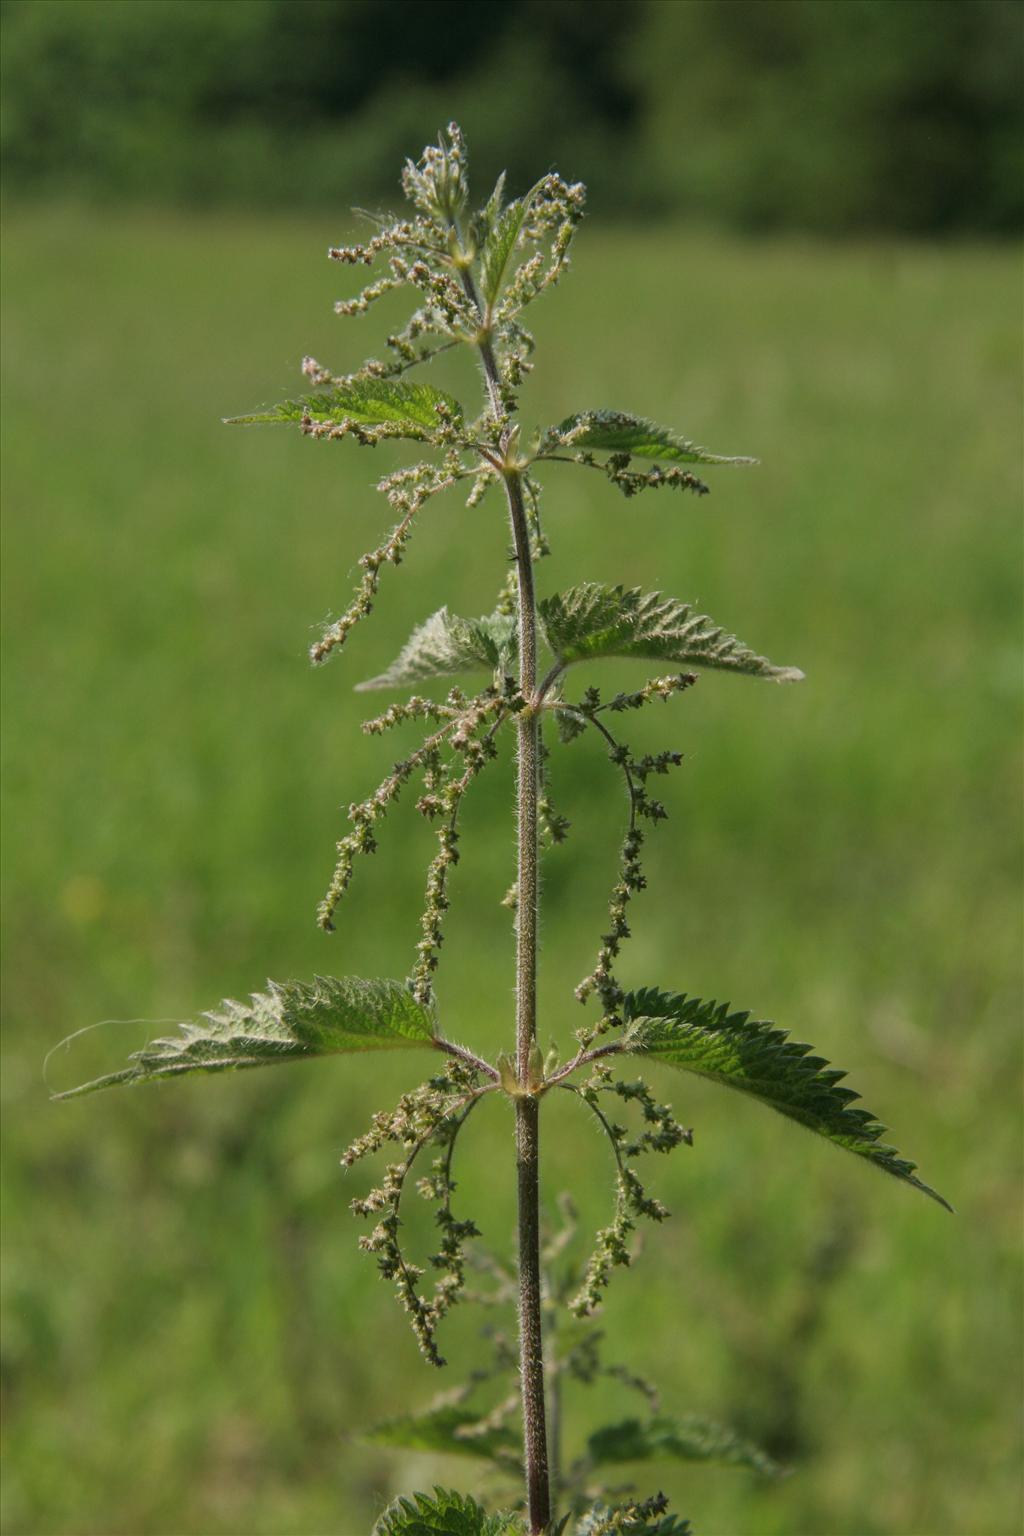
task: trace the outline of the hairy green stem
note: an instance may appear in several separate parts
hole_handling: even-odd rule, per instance
[[[557,1508],[562,1479],[562,1377],[560,1360],[555,1356],[550,1375],[550,1486],[552,1507]],[[553,1343],[553,1336],[556,1332],[558,1312],[556,1308],[550,1308],[549,1343]]]
[[[550,1500],[541,1307],[539,1195],[539,1102],[535,1096],[524,1096],[516,1100],[516,1125],[518,1212],[519,1337],[528,1515],[531,1533],[543,1533],[550,1521]]]
[[[538,899],[538,786],[540,759],[539,716],[535,699],[537,680],[536,607],[533,566],[521,471],[508,460],[509,433],[501,437],[502,472],[512,532],[518,582],[519,689],[524,704],[517,721],[516,1065],[520,1089],[529,1089],[530,1059],[536,1036],[536,991]],[[528,1520],[531,1533],[543,1533],[551,1519],[541,1304],[539,1182],[539,1099],[525,1090],[515,1101],[516,1126],[519,1347]],[[485,333],[478,343],[491,409],[498,420],[504,414],[498,369],[490,339]],[[470,270],[463,268],[464,291],[484,318]]]
[[[531,555],[519,474],[511,471],[505,481],[518,565],[520,665],[520,693],[527,702],[518,719],[516,973],[517,1072],[521,1089],[529,1086],[529,1063],[536,1036],[536,981],[538,905],[538,818],[539,718],[533,702],[536,685],[536,616]],[[539,1099],[529,1093],[516,1099],[520,1364],[530,1532],[542,1532],[550,1521],[550,1503],[541,1306],[539,1191]]]

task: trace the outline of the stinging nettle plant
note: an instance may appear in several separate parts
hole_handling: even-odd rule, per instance
[[[584,206],[584,188],[549,173],[524,196],[506,202],[503,175],[483,207],[469,213],[466,144],[454,123],[401,178],[411,210],[405,218],[375,217],[368,240],[329,251],[339,264],[380,267],[380,274],[336,311],[354,317],[392,290],[411,288],[417,306],[403,328],[387,338],[387,356],[341,377],[307,356],[308,393],[236,423],[295,423],[306,436],[372,446],[390,438],[418,444],[425,456],[379,481],[395,522],[381,543],[360,558],[361,577],[349,606],[312,647],[313,662],[325,663],[373,607],[385,567],[399,565],[421,512],[437,494],[460,485],[471,508],[500,491],[511,528],[511,562],[490,614],[464,619],[441,607],[416,630],[391,666],[360,689],[401,691],[476,672],[476,691],[414,692],[363,725],[374,736],[420,721],[424,738],[364,800],[354,803],[317,921],[329,931],[362,856],[374,852],[386,814],[409,786],[436,833],[414,961],[407,981],[321,977],[270,985],[245,1003],[232,1000],[135,1053],[124,1068],[55,1097],[65,1098],[120,1084],[356,1051],[422,1049],[437,1057],[437,1071],[373,1119],[344,1155],[344,1166],[394,1148],[379,1185],[352,1205],[373,1227],[360,1241],[395,1288],[426,1360],[440,1367],[439,1324],[460,1298],[518,1307],[516,1336],[489,1329],[491,1363],[426,1411],[379,1427],[379,1443],[480,1457],[510,1486],[505,1513],[487,1515],[473,1498],[443,1488],[394,1502],[377,1521],[378,1534],[523,1532],[687,1532],[661,1495],[605,1498],[604,1470],[655,1457],[726,1460],[771,1475],[771,1459],[727,1430],[692,1417],[663,1417],[653,1388],[624,1367],[604,1364],[592,1322],[615,1267],[631,1263],[636,1223],[668,1216],[637,1172],[641,1157],[691,1143],[692,1137],[637,1073],[646,1061],[681,1068],[751,1096],[939,1201],[828,1062],[751,1013],[654,986],[625,991],[616,970],[634,896],[644,888],[644,838],[666,814],[650,782],[683,761],[674,749],[637,756],[623,737],[621,717],[690,690],[703,670],[724,670],[781,683],[801,679],[799,670],[776,666],[683,602],[654,592],[588,583],[538,597],[535,569],[549,548],[541,517],[541,474],[555,463],[600,472],[628,498],[653,488],[707,494],[695,467],[754,462],[711,454],[666,428],[622,411],[589,408],[528,436],[519,424],[518,392],[535,350],[523,313],[562,277]],[[549,799],[547,755],[587,731],[597,735],[626,791],[628,809],[605,931],[575,997],[590,1008],[567,1057],[540,1051],[536,1002],[540,851],[565,839],[569,823]],[[502,732],[516,739],[516,872],[506,903],[514,910],[515,1022],[508,1049],[492,1064],[444,1034],[433,992],[465,795],[496,759]],[[580,1100],[610,1144],[616,1170],[613,1213],[583,1265],[567,1261],[576,1215],[567,1196],[554,1226],[541,1220],[539,1119],[569,1094]],[[509,1268],[471,1243],[479,1229],[453,1207],[455,1145],[477,1105],[497,1093],[513,1104],[518,1213],[516,1262]],[[641,1395],[646,1413],[597,1430],[576,1462],[561,1465],[562,1387],[604,1376]],[[475,414],[450,394],[406,376],[454,348],[475,354],[484,390]],[[570,680],[607,656],[654,662],[660,674],[611,697]],[[412,1187],[435,1207],[437,1248],[424,1268],[402,1247],[402,1203]],[[490,1406],[469,1405],[482,1390]]]

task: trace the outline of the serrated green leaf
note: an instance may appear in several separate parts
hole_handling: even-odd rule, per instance
[[[854,1105],[861,1095],[839,1084],[847,1075],[811,1053],[812,1047],[789,1039],[788,1033],[768,1022],[752,1020],[747,1012],[730,1012],[730,1005],[646,989],[626,995],[622,1009],[629,1026],[623,1049],[651,1057],[749,1095],[930,1196],[947,1209],[952,1209],[940,1194],[915,1177],[915,1164],[900,1157],[896,1150],[880,1140],[886,1128],[868,1111]]]
[[[487,203],[481,211],[481,215],[488,227],[492,226],[502,208],[504,200],[504,195],[507,173],[503,170],[499,175]]]
[[[356,685],[359,692],[402,686],[433,678],[484,668],[492,670],[508,665],[515,639],[515,619],[500,613],[472,620],[462,619],[443,607],[415,631],[397,658],[383,674]]]
[[[436,1487],[431,1495],[421,1493],[395,1499],[380,1516],[374,1526],[370,1536],[525,1536],[525,1527],[519,1517],[510,1511],[488,1515],[472,1497]]]
[[[634,1501],[610,1507],[599,1501],[581,1516],[574,1528],[574,1536],[692,1536],[692,1528],[689,1521],[668,1512],[661,1497],[638,1504]]]
[[[444,1406],[423,1413],[394,1419],[376,1426],[368,1432],[367,1438],[377,1444],[396,1448],[502,1460],[505,1464],[521,1450],[521,1437],[505,1425],[496,1425],[477,1432],[482,1416],[464,1407]]]
[[[122,1084],[135,1084],[194,1071],[210,1072],[251,1067],[332,1054],[431,1046],[435,1041],[433,1013],[416,1001],[400,981],[380,979],[316,977],[313,982],[268,983],[268,992],[254,993],[247,1004],[229,999],[197,1021],[182,1022],[179,1035],[154,1040],[129,1057],[130,1066],[53,1096],[62,1100]]]
[[[750,465],[757,462],[754,458],[724,456],[713,454],[648,419],[621,412],[600,410],[581,412],[567,418],[557,426],[544,451],[548,451],[551,445],[575,449],[594,450],[674,463]]]
[[[781,682],[801,680],[804,674],[796,668],[778,667],[683,602],[635,589],[587,583],[540,601],[540,618],[552,651],[563,664],[602,657],[633,657],[668,661],[690,667],[726,670]]]
[[[439,424],[438,405],[452,420],[463,420],[463,409],[454,397],[425,384],[371,378],[351,381],[293,400],[286,400],[267,410],[228,419],[226,424],[295,423],[307,418],[319,424],[349,421],[368,428],[384,427],[391,434],[421,440],[435,432]]]
[[[507,266],[536,193],[536,188],[522,198],[514,201],[502,210],[492,215],[490,226],[480,257],[481,288],[483,297],[488,306],[493,305],[500,293]]]
[[[588,1455],[594,1464],[601,1465],[665,1458],[693,1461],[710,1461],[750,1468],[764,1476],[779,1476],[783,1470],[767,1453],[726,1427],[692,1414],[677,1419],[660,1417],[644,1421],[634,1418],[601,1428],[589,1437],[587,1444]]]

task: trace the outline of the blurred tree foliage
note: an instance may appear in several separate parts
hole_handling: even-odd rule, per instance
[[[391,196],[394,164],[453,114],[463,121],[482,172],[507,165],[515,185],[552,160],[588,181],[597,205],[658,216],[684,215],[751,229],[794,227],[837,234],[863,230],[1009,233],[1023,223],[1024,7],[1014,0],[507,0],[167,0],[8,0],[4,3],[2,131],[7,190],[20,195],[74,192],[115,198],[260,205],[347,204],[353,186]]]

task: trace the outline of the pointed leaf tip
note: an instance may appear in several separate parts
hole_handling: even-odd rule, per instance
[[[246,1004],[229,998],[196,1021],[183,1021],[176,1036],[155,1039],[129,1057],[129,1066],[51,1096],[55,1100],[64,1100],[124,1084],[135,1084],[194,1071],[210,1072],[274,1064],[283,1061],[341,1053],[432,1046],[435,1039],[433,1015],[397,980],[315,977],[313,982],[269,982],[266,993],[254,993]]]
[[[499,613],[476,619],[463,619],[442,608],[425,621],[412,635],[397,658],[384,673],[356,685],[357,691],[371,691],[417,683],[431,678],[455,675],[467,671],[511,666],[515,640],[515,620],[510,616]]]
[[[419,1413],[390,1420],[375,1426],[367,1432],[366,1438],[374,1443],[395,1448],[449,1454],[502,1461],[507,1465],[509,1460],[516,1457],[520,1449],[520,1436],[505,1424],[485,1426],[482,1415],[467,1408],[452,1405],[442,1406]]]
[[[916,1165],[881,1140],[886,1128],[868,1111],[856,1105],[860,1095],[838,1084],[845,1074],[832,1068],[807,1045],[790,1039],[787,1032],[770,1023],[753,1019],[745,1012],[730,1012],[730,1005],[650,988],[628,994],[623,1004],[628,1027],[623,1049],[645,1055],[743,1092],[924,1193],[951,1212],[953,1208],[942,1195],[916,1177]]]
[[[539,611],[546,637],[557,658],[564,664],[602,657],[633,657],[669,661],[689,667],[731,671],[782,683],[802,680],[804,675],[798,668],[777,666],[685,603],[635,588],[586,583],[541,601]]]
[[[426,384],[371,378],[354,378],[309,395],[281,402],[265,410],[224,419],[230,425],[298,423],[307,420],[319,426],[351,424],[387,436],[398,436],[421,440],[427,439],[438,429],[442,416],[460,423],[463,418],[462,406],[453,396]]]
[[[507,267],[540,186],[540,182],[522,198],[514,201],[504,208],[489,206],[490,211],[487,233],[480,256],[481,292],[486,304],[491,307],[499,296]]]
[[[724,456],[711,453],[670,430],[642,417],[609,410],[589,410],[568,417],[547,435],[545,453],[552,447],[601,451],[672,463],[716,465],[755,465],[758,460],[747,456]]]
[[[661,1416],[645,1421],[634,1418],[603,1427],[588,1438],[587,1447],[589,1457],[597,1466],[658,1459],[714,1462],[748,1468],[765,1477],[779,1477],[783,1471],[782,1467],[762,1449],[727,1427],[694,1415],[686,1415],[677,1419]]]

